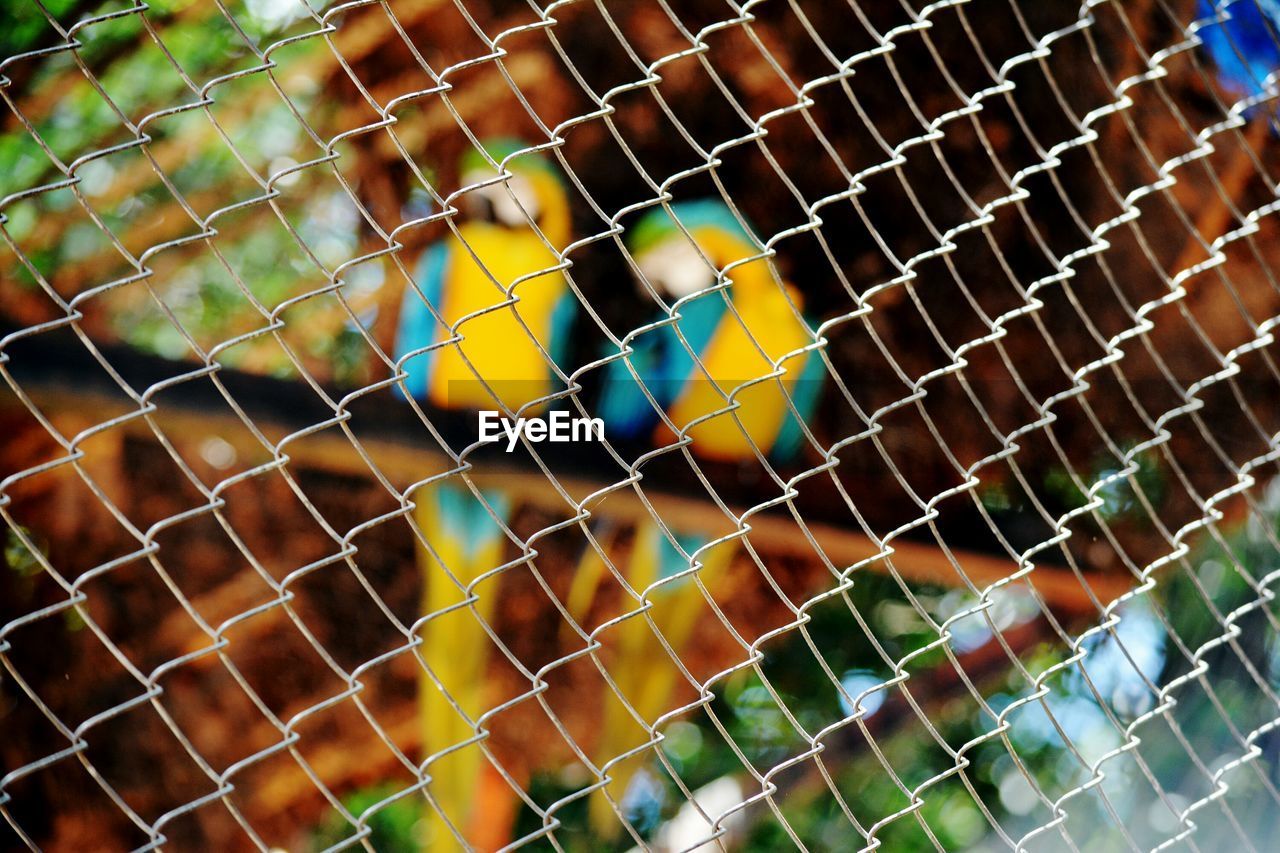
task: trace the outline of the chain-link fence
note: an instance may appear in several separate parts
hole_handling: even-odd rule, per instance
[[[0,590],[0,799],[6,845],[46,849],[876,849],[1269,849],[1278,827],[1280,640],[1272,584],[1280,574],[1280,492],[1269,485],[1280,450],[1280,372],[1275,365],[1278,17],[1268,0],[821,2],[413,0],[3,1],[0,25],[0,375],[0,513],[7,527]]]

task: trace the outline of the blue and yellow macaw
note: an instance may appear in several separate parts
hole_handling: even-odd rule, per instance
[[[483,152],[471,150],[459,166],[463,185],[492,182],[461,195],[470,217],[452,235],[428,248],[418,267],[415,287],[405,291],[395,351],[406,373],[402,391],[444,410],[517,409],[552,392],[557,379],[547,356],[561,363],[577,301],[558,267],[556,252],[568,244],[571,229],[568,197],[560,175],[541,154],[517,156],[505,163],[511,176],[499,183],[494,165],[528,147],[518,141],[505,139],[485,142]],[[417,549],[424,586],[423,612],[433,614],[422,630],[424,660],[444,687],[424,673],[420,689],[424,757],[434,755],[477,737],[473,721],[494,703],[484,692],[486,662],[492,643],[479,620],[491,621],[495,602],[492,585],[474,588],[478,601],[446,612],[466,599],[461,590],[502,563],[511,501],[496,489],[475,493],[452,478],[422,487],[414,494],[416,522],[430,547]],[[490,768],[478,745],[472,744],[430,762],[430,794],[464,838],[492,837],[492,819],[474,810],[480,778]],[[432,850],[455,846],[454,835],[434,809],[429,819]],[[512,305],[503,294],[514,285]]]
[[[1210,21],[1198,29],[1197,34],[1215,65],[1222,86],[1237,97],[1260,96],[1265,90],[1266,77],[1280,68],[1280,49],[1275,31],[1280,29],[1280,2],[1276,0],[1240,0],[1224,3],[1219,0],[1198,0],[1197,19]],[[1224,18],[1221,22],[1215,20],[1220,7]]]
[[[514,409],[551,392],[555,379],[546,356],[560,364],[578,306],[550,246],[561,251],[569,242],[571,231],[569,202],[562,177],[548,159],[531,153],[508,161],[509,179],[465,192],[462,198],[470,216],[451,236],[429,247],[419,264],[415,288],[406,291],[399,322],[396,351],[407,375],[403,383],[406,393],[445,409],[494,409],[498,400]],[[499,162],[529,147],[513,139],[486,141],[484,154],[472,148],[463,158],[460,167],[463,184],[491,183],[498,175],[489,161]],[[503,291],[514,286],[515,303],[507,306]],[[435,347],[455,334],[458,342]],[[433,316],[428,304],[438,312],[440,320]]]
[[[821,358],[800,351],[815,339],[797,313],[803,305],[795,288],[777,283],[764,259],[736,265],[726,274],[732,283],[726,292],[709,291],[723,268],[761,253],[757,245],[722,202],[707,200],[671,205],[673,215],[660,208],[643,217],[628,235],[629,248],[641,274],[667,303],[693,296],[679,305],[677,322],[649,330],[632,339],[631,366],[674,425],[693,439],[690,449],[697,456],[724,461],[752,460],[758,451],[777,462],[787,461],[799,448],[804,434],[786,399],[806,421],[816,406],[823,370]],[[673,650],[684,649],[710,606],[689,576],[693,555],[711,540],[706,536],[673,531],[669,537],[652,518],[640,521],[622,573],[637,594],[661,580],[683,576],[652,588],[650,617]],[[635,712],[650,725],[666,711],[681,674],[644,616],[633,616],[602,634],[601,641],[613,647],[610,675]],[[622,360],[611,362],[598,410],[611,437],[670,440],[673,435]],[[608,696],[596,755],[599,767],[644,742],[636,720],[623,704]],[[698,580],[712,595],[721,586],[736,552],[733,542],[715,544],[699,554]],[[576,618],[583,614],[604,571],[600,556],[589,550],[571,588],[568,609]],[[649,756],[642,754],[610,767],[609,797],[619,803],[629,780]],[[609,800],[596,794],[588,808],[595,831],[609,836],[619,827]],[[780,381],[773,379],[736,391],[737,420],[724,413],[686,429],[691,422],[727,408],[726,396],[748,381],[772,374],[776,361],[787,371]],[[665,307],[655,314],[654,321],[671,316]]]
[[[678,429],[729,406],[725,398],[743,383],[771,374],[775,363],[813,343],[813,335],[795,313],[804,306],[799,292],[789,285],[779,286],[763,258],[735,267],[727,274],[732,283],[726,294],[709,290],[724,267],[760,253],[759,248],[725,205],[713,199],[671,205],[672,211],[690,236],[686,236],[665,209],[656,209],[640,220],[629,235],[629,249],[642,275],[669,302],[694,295],[676,309],[677,322],[646,331],[631,341],[630,363],[645,386]],[[687,429],[695,456],[726,461],[751,460],[757,448],[774,461],[786,461],[799,449],[804,433],[786,401],[782,388],[806,421],[815,407],[823,373],[821,359],[809,353],[790,357],[781,366],[787,371],[780,383],[772,379],[737,391],[736,419],[726,412]],[[657,441],[668,441],[672,433],[634,379],[623,360],[610,363],[599,408],[609,435],[625,439],[652,433]],[[655,322],[670,315],[662,309],[654,318]]]

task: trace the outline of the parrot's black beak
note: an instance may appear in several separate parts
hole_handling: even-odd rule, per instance
[[[630,277],[636,293],[643,297],[649,296],[649,284],[643,274],[634,268],[630,270]]]
[[[498,215],[493,206],[493,201],[484,190],[475,190],[467,193],[466,198],[466,212],[473,222],[484,222],[493,223],[498,221]]]

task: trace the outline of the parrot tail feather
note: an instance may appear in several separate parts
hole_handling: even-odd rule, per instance
[[[415,495],[415,519],[429,547],[418,547],[418,562],[423,581],[423,612],[429,616],[421,630],[423,659],[431,672],[423,671],[419,688],[423,757],[433,757],[427,769],[432,778],[430,791],[437,807],[430,808],[427,823],[433,849],[457,849],[456,837],[441,812],[447,815],[454,828],[469,835],[475,824],[475,804],[486,761],[477,737],[487,733],[477,729],[473,722],[493,705],[486,688],[487,661],[492,643],[483,624],[491,624],[497,599],[493,585],[471,586],[477,578],[501,564],[506,537],[500,521],[511,514],[507,496],[485,491],[482,503],[470,490],[451,483],[436,483],[421,487]]]

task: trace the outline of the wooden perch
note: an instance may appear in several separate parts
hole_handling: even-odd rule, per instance
[[[806,522],[805,526],[830,562],[840,571],[864,562],[867,570],[895,573],[909,583],[963,586],[961,572],[978,589],[1005,579],[1019,570],[1018,563],[1006,557],[904,539],[893,539],[890,559],[876,559],[885,549],[863,532],[826,523]],[[1035,588],[1051,606],[1066,613],[1091,616],[1099,611],[1091,595],[1106,604],[1131,588],[1132,578],[1116,573],[1086,572],[1083,579],[1066,568],[1038,564],[1029,577]],[[169,438],[181,442],[216,434],[232,445],[243,459],[264,460],[268,453],[229,412],[212,412],[165,401],[151,417]],[[453,464],[442,453],[404,440],[380,438],[361,440],[370,459],[388,480],[403,488],[431,472],[447,471]],[[500,488],[521,503],[563,516],[576,511],[541,471],[485,464],[469,474],[477,486]],[[350,441],[337,430],[326,430],[287,446],[287,453],[295,466],[362,478],[371,477],[370,470]],[[719,537],[739,528],[712,502],[669,493],[645,486],[645,495],[661,518],[678,522],[680,529]],[[777,514],[750,515],[748,541],[764,556],[816,560],[821,558],[793,517]],[[104,421],[127,411],[120,398],[23,384],[35,402],[47,412],[70,408],[93,411]],[[650,513],[633,489],[618,490],[586,507],[598,516],[632,522]],[[609,485],[582,477],[556,477],[567,494],[588,496]],[[269,433],[290,432],[296,428],[255,416],[257,424]],[[133,417],[119,428],[138,434],[151,435],[145,420]]]

